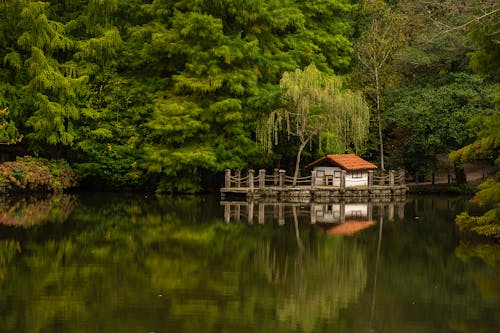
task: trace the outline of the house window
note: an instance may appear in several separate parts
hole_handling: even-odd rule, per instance
[[[363,177],[363,173],[360,171],[354,171],[356,172],[352,172],[352,176],[353,180],[355,178],[361,178]]]
[[[334,178],[340,178],[341,176],[341,172],[339,171],[334,171]]]

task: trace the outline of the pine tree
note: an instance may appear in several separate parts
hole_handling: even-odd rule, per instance
[[[16,42],[9,45],[7,54],[3,57],[13,80],[8,84],[17,89],[15,96],[10,95],[10,100],[6,103],[14,118],[25,121],[27,134],[26,138],[39,150],[42,144],[70,146],[76,140],[75,122],[80,116],[78,106],[79,98],[84,94],[87,77],[66,75],[64,68],[64,60],[71,53],[75,46],[74,42],[64,34],[64,25],[48,18],[47,11],[50,3],[15,1],[8,10],[12,16],[10,19],[14,27],[12,32]]]

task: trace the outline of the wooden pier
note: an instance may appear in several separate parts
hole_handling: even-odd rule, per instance
[[[249,169],[243,178],[241,171],[237,169],[234,173],[228,169],[225,172],[225,181],[224,186],[220,189],[222,198],[231,197],[243,197],[248,199],[257,198],[270,198],[284,201],[325,200],[336,198],[352,197],[375,198],[383,197],[404,196],[408,189],[405,183],[405,175],[404,171],[396,171],[392,170],[385,174],[376,174],[373,170],[368,171],[368,179],[366,183],[361,185],[351,184],[346,186],[346,175],[344,171],[339,174],[340,181],[338,186],[318,182],[316,175],[316,171],[311,171],[311,175],[306,177],[300,177],[294,182],[293,177],[287,176],[285,170],[276,170],[271,174],[266,174],[266,170],[262,169],[256,175],[254,170]]]

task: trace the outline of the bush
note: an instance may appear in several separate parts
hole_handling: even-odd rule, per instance
[[[28,156],[18,158],[12,162],[5,162],[0,164],[0,187],[9,192],[16,191],[48,191],[61,192],[66,189],[76,186],[77,183],[75,174],[67,162],[60,160],[50,160]]]

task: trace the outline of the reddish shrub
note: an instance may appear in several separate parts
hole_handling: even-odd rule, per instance
[[[31,190],[34,191],[49,191],[60,192],[66,189],[76,186],[76,175],[66,161],[60,160],[50,160],[28,156],[18,158],[12,162],[5,162],[0,164],[0,187],[7,191]]]

